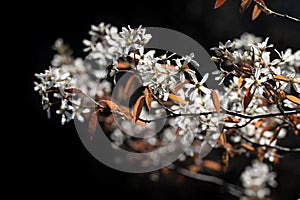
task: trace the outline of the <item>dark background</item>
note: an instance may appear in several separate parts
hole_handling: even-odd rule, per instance
[[[30,34],[30,41],[32,48],[29,66],[24,74],[25,81],[22,85],[25,99],[25,105],[24,112],[30,113],[30,117],[24,117],[28,125],[28,133],[23,138],[32,141],[26,144],[21,154],[21,161],[25,167],[20,173],[26,176],[26,180],[31,180],[34,184],[29,184],[28,193],[39,197],[68,198],[86,195],[82,197],[87,199],[94,195],[101,200],[107,194],[114,198],[119,195],[124,198],[147,199],[233,199],[215,185],[187,179],[182,183],[182,178],[175,175],[163,177],[157,182],[150,181],[149,177],[144,175],[129,174],[116,171],[100,163],[89,154],[83,146],[72,123],[61,127],[59,118],[48,119],[40,104],[40,98],[33,90],[34,73],[48,68],[54,52],[51,50],[51,46],[58,37],[62,37],[67,43],[71,44],[76,56],[84,56],[82,40],[89,37],[88,33],[91,24],[97,24],[103,21],[119,27],[130,25],[135,28],[140,25],[170,28],[181,32],[195,39],[208,51],[212,46],[217,46],[219,42],[238,37],[244,32],[250,32],[263,37],[270,36],[270,41],[280,50],[290,47],[294,50],[300,49],[300,24],[286,19],[261,14],[257,20],[251,21],[251,7],[242,16],[239,12],[239,0],[229,0],[218,10],[213,10],[214,0],[192,0],[178,1],[163,0],[159,1],[124,1],[120,2],[114,1],[102,1],[94,2],[86,1],[67,3],[52,1],[36,3],[33,14],[28,21],[28,30],[24,30]],[[280,173],[278,179],[282,183],[275,193],[276,199],[295,199],[299,193],[298,189],[300,177],[300,162],[292,157],[287,157],[278,169]],[[298,17],[300,12],[300,4],[298,0],[274,0],[265,2],[272,9]],[[236,178],[237,171],[231,171],[229,175],[232,179]],[[25,186],[29,183],[24,181]]]

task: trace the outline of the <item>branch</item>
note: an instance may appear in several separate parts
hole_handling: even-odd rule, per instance
[[[260,8],[260,9],[268,15],[271,15],[285,18],[293,21],[300,22],[300,19],[290,16],[286,14],[282,14],[274,11],[270,9],[264,5],[258,0],[254,0],[254,1]]]

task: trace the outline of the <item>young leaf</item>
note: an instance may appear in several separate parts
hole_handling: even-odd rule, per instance
[[[246,82],[244,78],[244,76],[241,76],[238,81],[238,88],[241,88]]]
[[[252,0],[243,0],[241,4],[240,5],[240,12],[243,13],[249,6],[252,2]]]
[[[221,108],[220,103],[217,92],[214,90],[212,90],[212,96],[213,104],[218,114],[220,114],[220,112]]]
[[[256,88],[253,83],[247,90],[245,95],[244,98],[243,102],[244,110],[246,110],[252,99],[254,95]]]
[[[261,10],[258,5],[255,5],[253,9],[252,16],[252,20],[254,20],[260,15],[261,11]]]
[[[294,96],[290,95],[286,95],[286,98],[290,101],[296,104],[300,105],[300,99]]]
[[[121,106],[120,104],[119,109],[124,117],[129,120],[131,120],[133,118],[131,113],[129,109],[126,107],[122,105]]]
[[[124,88],[123,97],[122,99],[126,100],[125,101],[129,99],[127,98],[130,98],[134,92],[136,88],[136,87],[139,83],[139,77],[138,79],[137,75],[131,75],[128,79]]]
[[[144,91],[145,97],[146,105],[149,111],[150,111],[151,107],[151,105],[152,97],[149,89],[147,88],[146,87]]]
[[[253,10],[252,15],[252,20],[255,20],[260,14],[263,9],[262,5],[263,6],[265,6],[265,2],[262,0],[257,0],[255,1],[256,3]]]
[[[222,170],[225,172],[227,170],[228,166],[229,155],[228,155],[227,151],[224,151],[222,154],[221,159],[222,157]]]
[[[94,132],[95,134],[96,128],[96,127],[98,119],[98,114],[100,110],[98,109],[99,110],[95,110],[91,115],[89,122],[89,132],[93,134]],[[92,140],[92,136],[90,139]]]
[[[204,160],[203,163],[203,167],[210,169],[210,170],[219,171],[221,170],[221,166],[218,162],[210,160]]]
[[[226,0],[216,0],[214,7],[214,9],[216,9],[223,5],[224,4]]]
[[[289,81],[290,80],[285,77],[281,75],[275,75],[273,78],[276,80],[282,81],[289,82]]]
[[[129,64],[124,62],[118,62],[117,68],[120,69],[125,69],[129,68]]]
[[[111,111],[116,111],[120,110],[118,105],[112,101],[110,100],[106,100],[103,102],[105,102],[108,107],[109,107]]]
[[[141,113],[144,103],[145,96],[143,95],[144,96],[140,96],[135,103],[133,110],[133,121],[136,123]]]
[[[281,129],[281,128],[279,125],[274,131],[274,132],[269,141],[269,145],[271,145],[271,144],[277,137]]]
[[[247,144],[243,143],[240,145],[240,146],[247,150],[251,152],[254,152],[255,151],[254,147],[251,146]]]
[[[169,99],[170,99],[174,101],[182,104],[186,104],[187,102],[183,99],[179,97],[172,93],[169,94]]]

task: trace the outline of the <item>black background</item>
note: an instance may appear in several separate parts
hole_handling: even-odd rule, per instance
[[[129,174],[117,171],[105,166],[92,157],[83,146],[77,134],[72,122],[62,127],[59,118],[48,119],[40,104],[40,98],[33,90],[34,73],[48,68],[54,52],[50,49],[57,37],[62,37],[67,43],[71,44],[76,56],[84,56],[82,40],[89,37],[88,33],[91,24],[97,24],[103,21],[119,27],[130,25],[135,28],[140,25],[170,28],[181,32],[195,39],[208,51],[212,46],[217,46],[219,42],[238,37],[244,32],[251,32],[264,37],[268,36],[279,50],[283,50],[289,47],[296,51],[300,46],[300,24],[282,18],[267,16],[263,14],[256,20],[252,22],[250,8],[242,16],[239,12],[239,1],[228,1],[219,9],[213,10],[214,0],[196,0],[174,1],[167,0],[163,1],[124,1],[120,2],[114,1],[105,1],[92,2],[86,1],[66,3],[52,1],[36,3],[32,16],[28,21],[28,30],[24,30],[30,33],[30,41],[32,48],[31,56],[27,63],[31,63],[24,74],[25,82],[21,86],[24,92],[25,104],[24,112],[30,113],[30,117],[24,116],[29,128],[23,138],[32,142],[26,144],[21,154],[23,168],[20,173],[25,176],[27,180],[31,180],[35,184],[23,183],[29,186],[28,193],[39,197],[68,198],[84,195],[83,198],[87,199],[94,195],[102,200],[107,193],[112,199],[119,195],[123,198],[146,199],[232,199],[215,185],[187,179],[181,185],[178,176],[163,177],[157,182],[150,181],[149,177],[144,175]],[[280,173],[278,180],[284,183],[275,192],[277,199],[295,199],[299,193],[298,189],[300,177],[299,161],[288,157],[278,169]],[[300,9],[299,0],[273,0],[267,2],[270,8],[299,17]]]

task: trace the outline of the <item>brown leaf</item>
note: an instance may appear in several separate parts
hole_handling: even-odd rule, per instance
[[[120,110],[118,105],[112,101],[110,100],[104,100],[104,101],[108,107],[109,107],[111,111],[116,111]]]
[[[151,107],[151,105],[152,97],[149,89],[147,88],[146,87],[144,91],[145,97],[146,105],[149,111],[150,111]]]
[[[142,121],[139,119],[136,120],[138,121],[134,122],[138,125],[145,127],[147,126],[147,123],[143,121]]]
[[[282,81],[289,82],[289,81],[290,80],[285,77],[281,75],[275,75],[273,78],[276,80]]]
[[[226,0],[216,0],[214,7],[214,9],[216,9],[223,5],[224,4]]]
[[[253,147],[247,144],[243,143],[241,144],[240,145],[240,146],[249,151],[254,152],[255,151],[254,147]]]
[[[190,81],[185,80],[185,82],[181,82],[174,87],[174,90],[177,92],[184,87],[185,84],[189,82]]]
[[[124,100],[127,100],[129,96],[130,98],[134,92],[135,88],[136,90],[136,85],[138,84],[139,80],[137,76],[135,75],[131,75],[128,79],[125,86],[124,91]]]
[[[69,88],[65,88],[65,92],[72,93],[82,94],[83,92],[81,89],[72,87],[67,87]]]
[[[245,95],[244,98],[243,102],[244,110],[246,110],[252,99],[255,92],[256,88],[253,83],[247,90]]]
[[[133,110],[133,121],[136,123],[141,113],[144,103],[145,96],[143,95],[144,96],[140,96],[135,103]]]
[[[243,76],[241,76],[238,81],[238,88],[240,88],[247,82],[245,81]]]
[[[255,122],[251,123],[254,124],[255,128],[257,129],[258,128],[263,124],[264,120],[265,119],[260,119],[262,120],[259,120]]]
[[[129,109],[130,108],[125,107],[127,106],[120,105],[119,108],[119,109],[124,117],[129,120],[131,120],[133,118],[131,113]]]
[[[218,114],[220,114],[221,108],[220,103],[217,92],[214,90],[212,90],[212,96],[213,104]]]
[[[224,119],[224,122],[226,122],[239,123],[240,121],[240,120],[234,117],[228,116],[227,115]]]
[[[228,166],[229,155],[228,155],[227,151],[224,151],[222,154],[222,158],[221,156],[222,160],[222,170],[225,172],[227,170]]]
[[[220,135],[220,137],[221,145],[224,146],[226,142],[226,136],[224,132],[223,131]]]
[[[186,104],[187,102],[183,99],[179,97],[172,93],[170,93],[168,97],[170,97],[168,98],[174,101],[182,104]]]
[[[276,139],[277,139],[277,137],[281,129],[281,128],[279,125],[274,131],[274,132],[269,141],[269,145],[271,145],[272,142]]]
[[[290,95],[286,95],[286,98],[292,102],[296,104],[300,105],[300,99],[294,96]]]
[[[120,69],[125,69],[129,68],[129,63],[122,62],[118,62],[117,68]]]
[[[100,110],[98,109],[99,110],[95,110],[91,115],[89,122],[89,132],[91,133],[95,133],[98,120],[98,114]],[[90,139],[92,140],[92,136]]]
[[[241,4],[240,5],[240,11],[241,13],[245,12],[245,11],[249,6],[252,2],[252,0],[243,0]]]
[[[218,162],[210,160],[204,160],[203,163],[203,167],[216,171],[220,171],[221,170],[221,166]]]
[[[260,7],[256,4],[253,9],[252,16],[252,20],[254,20],[260,15],[261,11]]]

